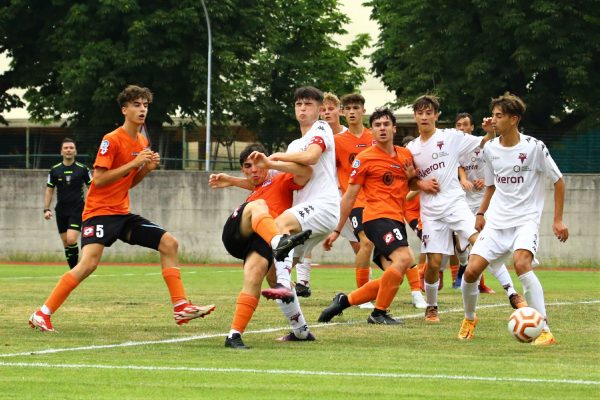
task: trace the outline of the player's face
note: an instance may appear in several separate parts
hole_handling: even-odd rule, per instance
[[[433,132],[435,129],[436,120],[437,122],[439,115],[432,107],[427,107],[414,111],[414,118],[417,124],[419,132]]]
[[[459,119],[455,124],[456,129],[468,134],[472,134],[472,133],[474,129],[474,125],[473,125],[468,117],[467,117]]]
[[[320,115],[323,120],[330,124],[335,123],[339,123],[340,112],[340,108],[332,102],[326,100],[323,104]]]
[[[512,130],[516,129],[518,122],[518,117],[507,114],[503,112],[500,107],[494,107],[492,114],[492,125],[498,135],[502,135],[508,133]]]
[[[139,98],[127,103],[123,108],[122,106],[122,112],[126,120],[134,124],[139,125],[143,125],[147,116],[149,104],[148,99]]]
[[[311,125],[318,119],[321,109],[321,104],[317,100],[311,99],[298,99],[295,103],[295,113],[297,121],[302,125]]]
[[[248,158],[247,158],[242,166],[242,171],[248,180],[249,180],[255,185],[259,185],[263,183],[267,178],[268,170],[255,166],[254,161]]]
[[[75,144],[71,142],[66,142],[62,144],[61,149],[61,156],[65,159],[69,160],[73,159],[76,155],[77,153]]]
[[[343,107],[343,113],[349,125],[357,125],[362,123],[362,120],[365,113],[365,110],[362,104],[358,103],[353,104],[348,104]]]
[[[388,116],[383,116],[383,117],[373,120],[371,128],[373,134],[375,139],[378,144],[386,144],[393,141],[394,136],[396,132],[396,127],[389,118]]]

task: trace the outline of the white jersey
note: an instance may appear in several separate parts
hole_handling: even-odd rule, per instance
[[[437,194],[420,193],[421,215],[421,220],[433,220],[440,219],[450,214],[454,209],[458,202],[466,202],[465,193],[460,184],[458,178],[459,159],[479,147],[482,138],[469,135],[455,129],[436,129],[435,133],[424,143],[419,137],[409,143],[407,147],[412,154],[420,179],[437,179],[440,189]]]
[[[324,203],[332,203],[339,207],[340,200],[338,188],[336,167],[335,160],[335,145],[332,130],[325,121],[320,120],[315,122],[308,132],[302,137],[291,142],[288,147],[287,152],[295,152],[304,151],[308,148],[310,144],[317,144],[321,147],[323,151],[317,163],[312,166],[313,170],[312,177],[302,189],[298,190],[294,199],[294,205],[308,201],[313,202],[318,201]]]
[[[520,140],[518,144],[512,147],[505,147],[500,144],[500,137],[490,141],[484,147],[483,155],[486,186],[495,186],[495,191],[485,215],[486,225],[498,229],[511,228],[526,224],[530,220],[539,225],[544,205],[544,176],[548,176],[554,183],[560,179],[562,175],[543,142],[527,135],[520,134]]]
[[[482,149],[478,147],[476,149],[462,157],[459,161],[462,168],[463,166],[467,179],[471,182],[480,179],[484,179],[484,166],[482,158]],[[471,210],[479,207],[483,199],[485,188],[478,190],[474,188],[470,191],[465,191],[466,199],[468,205]]]

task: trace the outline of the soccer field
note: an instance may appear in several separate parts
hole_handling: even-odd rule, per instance
[[[352,308],[329,324],[316,324],[319,313],[337,292],[355,288],[353,268],[317,268],[313,269],[313,296],[300,302],[317,341],[280,343],[273,340],[289,331],[276,303],[262,299],[243,339],[253,349],[241,352],[224,347],[224,337],[228,331],[242,279],[241,267],[182,267],[182,275],[189,297],[197,304],[215,303],[218,309],[210,315],[180,328],[174,324],[167,290],[158,266],[102,266],[76,290],[52,319],[58,333],[40,333],[27,325],[28,316],[41,305],[66,267],[60,266],[5,265],[0,265],[0,399],[258,399],[279,398],[302,399],[394,399],[406,398],[465,399],[594,399],[600,391],[600,357],[596,349],[600,335],[600,274],[597,270],[579,271],[537,270],[544,288],[550,325],[559,343],[544,349],[517,342],[506,330],[507,319],[512,311],[496,281],[489,275],[485,281],[499,293],[480,297],[479,322],[473,341],[463,343],[455,338],[463,316],[461,292],[445,287],[440,293],[440,325],[425,325],[422,312],[412,307],[406,282],[402,285],[392,306],[391,315],[405,318],[405,326],[371,326],[365,322],[370,311]],[[513,274],[518,290],[523,290]]]

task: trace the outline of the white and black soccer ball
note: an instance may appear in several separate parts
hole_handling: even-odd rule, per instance
[[[541,333],[544,326],[544,317],[536,309],[529,307],[523,307],[514,311],[509,318],[508,325],[508,330],[519,342],[531,342],[537,338]]]

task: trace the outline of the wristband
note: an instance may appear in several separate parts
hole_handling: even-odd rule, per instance
[[[484,213],[478,212],[477,214],[476,212],[476,216],[484,216]]]
[[[45,208],[43,211],[44,213],[52,210],[48,208]]]
[[[341,235],[341,232],[337,230],[333,230],[333,232],[338,233],[336,234]]]

